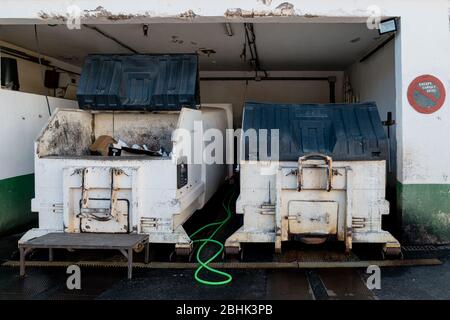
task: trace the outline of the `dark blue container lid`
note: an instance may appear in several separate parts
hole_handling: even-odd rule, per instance
[[[104,55],[89,55],[85,60],[77,92],[79,107],[83,109],[102,110],[139,110],[148,111],[179,110],[183,107],[196,108],[199,102],[198,57],[194,54],[174,54],[156,55],[144,54],[122,55],[106,54]]]
[[[244,160],[271,160],[270,148],[271,144],[270,137],[270,129],[279,129],[279,161],[297,161],[299,157],[314,153],[320,153],[331,156],[335,160],[345,161],[350,160],[386,160],[388,155],[388,141],[375,103],[345,104],[283,104],[247,102],[244,109],[243,122],[243,133],[249,129],[268,129],[267,152],[260,152],[261,147],[258,142],[258,151],[249,152],[249,140],[245,138]]]

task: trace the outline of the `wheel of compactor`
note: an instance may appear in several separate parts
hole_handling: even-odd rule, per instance
[[[192,261],[193,256],[193,252],[192,248],[184,247],[175,247],[174,251],[172,251],[168,259],[172,262],[181,262]]]
[[[387,259],[403,259],[403,254],[401,248],[402,247],[384,247],[381,252],[383,261],[384,260]]]
[[[139,253],[143,251],[145,247],[145,244],[143,243],[141,243],[137,245],[133,250],[134,252]]]
[[[225,258],[230,261],[242,261],[244,256],[244,251],[242,247],[233,246],[231,247],[226,247],[224,251]]]
[[[192,250],[191,248],[183,247],[176,247],[175,250],[175,254],[178,256],[188,257],[191,254]]]

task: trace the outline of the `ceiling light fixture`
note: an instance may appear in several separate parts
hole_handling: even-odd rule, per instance
[[[397,30],[397,23],[396,18],[391,18],[380,22],[379,27],[379,34],[382,35],[388,33],[396,32]]]

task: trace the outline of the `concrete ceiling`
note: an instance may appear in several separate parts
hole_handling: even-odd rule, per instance
[[[363,55],[380,40],[377,30],[369,30],[364,23],[260,23],[255,25],[256,43],[262,68],[269,70],[339,70],[344,69]],[[249,64],[240,57],[244,42],[244,28],[242,24],[232,23],[233,36],[227,36],[224,23],[178,23],[174,24],[150,24],[147,38],[143,35],[142,24],[124,24],[96,25],[98,29],[122,42],[140,53],[191,53],[201,49],[212,49],[216,53],[200,56],[200,69],[205,71],[222,70],[251,70]],[[131,52],[112,40],[91,29],[84,27],[79,30],[70,30],[64,25],[51,26],[37,25],[40,53],[76,65],[80,66],[88,53],[129,53]],[[37,51],[33,25],[0,25],[0,39],[30,50]]]

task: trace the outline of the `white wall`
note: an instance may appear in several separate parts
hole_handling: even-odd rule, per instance
[[[27,60],[12,56],[0,51],[0,57],[10,57],[17,60],[19,77],[19,81],[20,87],[19,91],[37,94],[54,96],[54,91],[45,87],[43,77],[46,70],[51,70],[52,68],[41,66],[37,63],[32,62]],[[51,62],[51,65],[71,71],[76,73],[80,73],[80,68],[60,61],[54,58],[46,56],[41,56],[41,58]],[[64,88],[72,82],[72,78],[77,84],[79,76],[75,74],[71,74],[64,72],[60,72],[59,86]],[[37,58],[39,57],[38,53],[22,48],[0,40],[0,45],[4,47],[21,51]]]
[[[202,103],[230,103],[233,105],[234,123],[235,127],[241,127],[243,106],[245,101],[269,102],[282,103],[329,103],[330,94],[328,81],[304,81],[286,80],[280,81],[276,80],[252,81],[230,81],[201,81],[200,91]],[[278,72],[271,71],[268,76],[277,77],[327,77],[332,76],[336,77],[335,91],[336,97],[336,102],[342,102],[343,98],[343,71],[332,71]],[[253,76],[253,73],[237,72],[201,72],[201,77],[219,77],[242,76]]]
[[[366,102],[373,101],[377,103],[380,116],[382,120],[386,120],[387,112],[392,112],[394,121],[396,118],[396,92],[395,69],[395,42],[392,41],[382,48],[373,55],[363,62],[356,61],[346,72],[349,77],[351,85],[353,90],[353,94],[358,97],[361,102]],[[396,150],[396,137],[395,126],[391,126],[390,129],[391,162],[390,166],[393,173],[395,173],[397,148]],[[387,135],[387,127],[385,129]]]
[[[49,118],[49,114],[46,100],[44,96],[0,89],[0,165],[0,180],[17,176],[34,173],[34,142],[40,132]],[[52,113],[57,107],[64,108],[78,108],[77,102],[75,101],[49,97],[49,103]]]
[[[377,102],[380,114],[383,120],[389,110],[395,115],[396,92],[395,81],[395,42],[392,41],[382,48],[373,55],[363,62],[356,62],[346,70],[346,74],[350,77],[350,81],[355,95],[359,96],[360,101],[373,101]]]
[[[449,16],[449,1],[435,0],[433,1],[415,1],[413,5],[405,6],[402,11],[401,30],[396,40],[397,104],[397,117],[399,124],[397,128],[397,146],[399,150],[397,161],[403,166],[399,170],[399,181],[404,184],[450,184],[450,39]],[[407,92],[409,84],[417,77],[426,74],[430,74],[440,79],[446,88],[447,98],[441,109],[432,114],[422,114],[413,109],[408,101]]]

